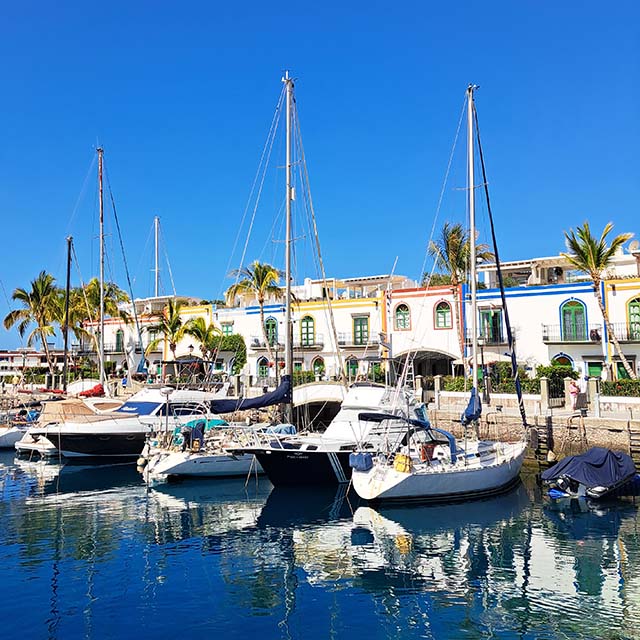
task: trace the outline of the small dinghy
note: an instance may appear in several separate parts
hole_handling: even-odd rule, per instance
[[[542,481],[549,486],[551,497],[580,497],[584,496],[594,499],[599,499],[614,492],[633,480],[636,475],[636,469],[633,460],[626,454],[599,447],[593,447],[583,454],[567,457],[542,473]]]

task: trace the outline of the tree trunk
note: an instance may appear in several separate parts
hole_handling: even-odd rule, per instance
[[[620,344],[611,326],[600,292],[599,286],[594,288],[594,291],[603,319],[609,339],[613,342],[616,352],[617,352],[624,367],[631,379],[636,379],[636,375],[622,351]]]
[[[269,341],[267,333],[265,324],[264,311],[264,300],[258,300],[259,304],[260,312],[260,317],[262,332],[269,357],[269,361],[275,363],[273,352]]]
[[[54,369],[46,339],[46,337],[43,332],[40,332],[40,337],[43,347],[49,370],[49,372],[53,377],[54,373]]]
[[[455,323],[463,367],[463,371],[467,374],[467,364],[465,356],[465,340],[462,325],[462,319],[460,311],[460,305],[459,286],[452,287],[452,292],[454,300],[454,313],[453,320]]]

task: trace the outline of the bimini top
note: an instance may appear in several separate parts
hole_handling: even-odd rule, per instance
[[[568,456],[549,469],[542,473],[542,479],[547,482],[551,482],[563,476],[568,477],[582,484],[587,488],[604,487],[615,485],[634,475],[636,471],[633,460],[626,454],[595,446],[583,454],[574,456]]]

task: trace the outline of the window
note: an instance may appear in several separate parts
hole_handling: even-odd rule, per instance
[[[346,373],[349,380],[355,379],[358,373],[358,363],[356,357],[351,357],[347,359],[345,364],[346,368]]]
[[[485,340],[486,344],[499,344],[503,342],[502,335],[502,309],[484,309],[480,311],[480,329],[481,335]]]
[[[564,353],[560,353],[553,357],[552,362],[553,365],[569,366],[573,367],[573,362],[571,358]]]
[[[124,350],[124,333],[122,329],[118,329],[116,332],[116,340],[115,351],[118,352],[123,352]]]
[[[616,362],[617,375],[617,379],[629,379],[629,375],[627,371],[622,362]],[[634,370],[634,364],[635,364],[633,360],[626,357],[632,370]]]
[[[640,298],[635,298],[628,303],[629,332],[629,339],[636,341],[640,339]]]
[[[407,304],[402,303],[397,306],[395,310],[395,330],[406,330],[410,328],[410,312]]]
[[[301,321],[301,346],[310,346],[315,344],[315,326],[314,319],[310,316],[304,316]]]
[[[224,336],[228,336],[233,334],[233,323],[225,322],[221,324],[222,333]]]
[[[324,373],[325,367],[324,361],[323,358],[319,357],[315,359],[314,360],[312,366],[313,367],[313,371],[316,376],[320,376]]]
[[[257,367],[257,376],[260,378],[264,378],[268,377],[269,373],[269,368],[267,359],[263,357],[258,360]]]
[[[576,300],[570,300],[562,305],[561,310],[562,327],[561,328],[563,340],[569,342],[587,341],[586,317],[584,304]]]
[[[601,377],[602,372],[604,366],[602,362],[593,362],[589,361],[587,364],[587,375],[590,377]]]
[[[268,318],[265,322],[265,329],[267,340],[270,346],[274,346],[278,340],[278,328],[277,321],[273,318]]]
[[[435,312],[435,327],[438,329],[448,329],[452,328],[452,318],[451,305],[445,301],[441,301],[436,305]]]
[[[369,331],[369,317],[355,317],[353,320],[354,345],[365,345],[368,343]]]
[[[303,368],[303,363],[300,361],[295,361],[293,364],[293,371],[294,373],[298,373],[302,372]]]

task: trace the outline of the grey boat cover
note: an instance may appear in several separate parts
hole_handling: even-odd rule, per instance
[[[563,476],[570,478],[582,484],[588,488],[601,487],[611,487],[619,484],[626,479],[631,479],[636,471],[633,460],[626,454],[599,447],[593,447],[583,454],[567,457],[542,473],[542,479],[546,482],[552,482]]]

